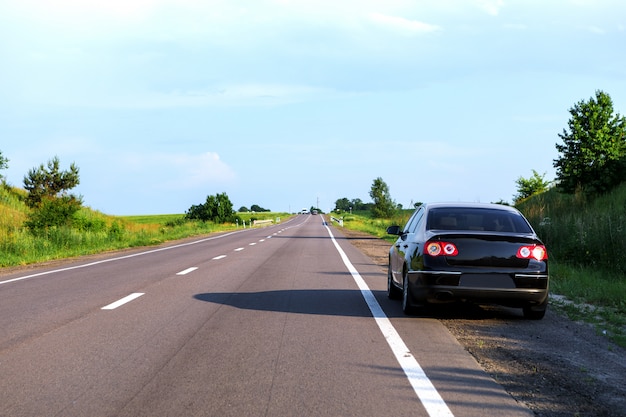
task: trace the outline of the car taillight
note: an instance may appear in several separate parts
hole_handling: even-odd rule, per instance
[[[429,255],[434,257],[439,256],[454,256],[458,255],[458,249],[453,243],[436,241],[427,242],[425,246],[425,253]]]
[[[516,257],[523,259],[530,259],[532,258],[540,261],[548,259],[548,255],[545,246],[541,245],[530,245],[526,246],[522,246],[518,249]]]

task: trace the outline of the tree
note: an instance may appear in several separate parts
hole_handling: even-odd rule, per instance
[[[374,180],[369,194],[373,201],[374,205],[372,208],[372,213],[375,218],[379,218],[390,217],[393,213],[396,206],[395,202],[391,198],[389,188],[382,178],[379,177]]]
[[[335,201],[335,210],[346,211],[344,212],[353,211],[362,211],[369,210],[373,204],[369,203],[364,203],[361,199],[357,198],[350,200],[346,198],[342,198]]]
[[[344,211],[348,212],[352,208],[352,204],[349,199],[347,199],[346,197],[336,200],[335,205],[335,210]]]
[[[81,199],[71,195],[64,195],[59,197],[43,197],[37,207],[29,213],[25,224],[33,233],[53,227],[66,226],[73,226],[74,216],[81,208],[82,204]]]
[[[544,179],[546,174],[540,175],[536,170],[532,170],[533,176],[527,179],[520,176],[516,181],[517,187],[517,194],[514,198],[514,202],[516,203],[524,199],[536,194],[546,191],[550,187],[551,182]]]
[[[359,211],[368,210],[371,208],[372,204],[370,203],[364,203],[361,199],[357,198],[351,201],[351,205],[353,210]]]
[[[234,220],[233,206],[229,198],[226,193],[221,193],[219,194],[207,196],[205,203],[200,205],[193,205],[186,213],[186,218],[204,221],[212,221],[216,223],[225,223]]]
[[[564,129],[559,136],[564,143],[555,145],[561,156],[553,162],[557,171],[558,188],[567,193],[573,193],[579,188],[586,192],[597,194],[605,192],[617,185],[622,181],[626,165],[624,159],[626,155],[626,119],[618,114],[613,115],[613,104],[609,95],[599,90],[587,101],[581,101],[569,110],[571,117],[568,123],[568,130]]]
[[[254,204],[253,204],[250,209],[251,211],[256,212],[268,212],[271,210],[263,208],[258,205]]]
[[[0,170],[7,169],[9,160],[3,156],[2,152],[0,150]],[[0,182],[4,185],[6,186],[6,182],[4,176],[0,174]]]
[[[82,203],[82,199],[67,192],[79,184],[79,168],[72,162],[69,171],[61,171],[59,165],[59,158],[55,156],[52,160],[48,161],[47,166],[41,163],[40,167],[31,169],[24,178],[24,186],[28,193],[25,201],[28,206],[33,209],[26,222],[26,226],[33,231],[57,226],[70,225],[72,221],[74,214],[80,210]]]
[[[28,193],[26,200],[26,204],[30,207],[35,207],[39,205],[44,198],[55,198],[67,195],[67,191],[75,187],[80,183],[79,174],[79,170],[74,163],[70,164],[70,171],[60,171],[60,166],[59,158],[55,156],[52,160],[49,160],[46,168],[43,163],[37,168],[32,168],[24,178],[24,186]]]
[[[0,170],[7,169],[9,160],[3,156],[2,152],[0,150]],[[0,177],[1,178],[2,178],[1,174]]]

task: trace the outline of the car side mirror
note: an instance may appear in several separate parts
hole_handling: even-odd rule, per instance
[[[399,236],[402,234],[402,230],[400,226],[396,225],[392,225],[394,226],[390,226],[386,229],[386,233],[390,235],[395,235]]]

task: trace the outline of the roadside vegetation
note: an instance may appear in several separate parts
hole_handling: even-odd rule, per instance
[[[237,214],[237,218],[230,222],[222,223],[209,220],[188,219],[185,214],[152,215],[142,216],[111,216],[82,206],[72,214],[70,222],[34,229],[27,226],[34,210],[25,203],[28,194],[25,190],[2,183],[0,187],[0,267],[16,266],[128,248],[156,245],[172,240],[249,227],[253,220],[268,220],[285,219],[289,214],[268,212],[258,213],[246,212]]]
[[[549,249],[550,262],[551,292],[567,298],[554,297],[551,304],[576,320],[584,319],[595,324],[600,331],[622,346],[626,345],[626,182],[611,191],[595,197],[579,193],[573,195],[561,193],[555,188],[527,199],[516,206],[528,219]]]

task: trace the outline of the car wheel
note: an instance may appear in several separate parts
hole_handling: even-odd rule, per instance
[[[545,315],[547,308],[548,302],[547,298],[546,301],[539,305],[528,305],[523,308],[523,315],[525,319],[534,320],[538,320],[542,319]]]
[[[405,272],[403,275],[402,304],[402,308],[403,312],[407,315],[413,314],[414,310],[412,303],[412,298],[409,289],[409,283],[408,276]]]
[[[397,288],[393,282],[391,266],[389,266],[388,269],[387,291],[388,298],[391,299],[399,299],[401,295],[401,292],[399,288]]]

